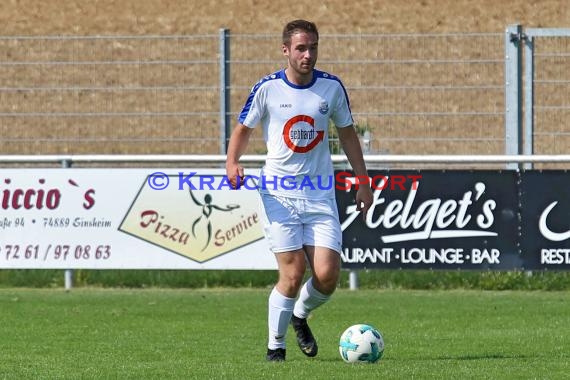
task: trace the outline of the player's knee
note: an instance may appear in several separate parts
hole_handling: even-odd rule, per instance
[[[303,273],[290,272],[290,273],[280,274],[279,279],[279,286],[284,292],[286,296],[291,297],[296,296],[302,284],[303,278]]]
[[[316,268],[313,272],[313,286],[321,293],[329,295],[333,293],[336,289],[340,276],[340,267],[335,265],[330,266],[323,266]]]
[[[313,276],[313,287],[321,293],[328,295],[331,295],[336,289],[339,277],[337,273],[330,273],[324,276]]]

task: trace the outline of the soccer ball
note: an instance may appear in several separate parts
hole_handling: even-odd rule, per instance
[[[346,329],[340,337],[339,346],[339,351],[343,360],[348,363],[354,363],[363,362],[372,363],[376,362],[382,357],[384,349],[384,342],[381,333],[371,325],[363,324],[356,324]]]

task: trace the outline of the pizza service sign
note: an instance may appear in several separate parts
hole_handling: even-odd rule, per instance
[[[120,226],[119,230],[150,243],[200,263],[207,261],[263,238],[258,203],[258,192],[246,189],[230,190],[224,175],[194,175],[182,173],[161,177],[161,183],[169,182],[169,186],[159,190],[151,184],[158,178],[146,177],[140,190]]]

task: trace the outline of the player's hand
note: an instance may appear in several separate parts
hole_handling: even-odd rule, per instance
[[[226,166],[226,174],[229,181],[233,189],[239,189],[241,185],[244,178],[244,170],[242,166],[237,163],[233,164],[227,163]]]
[[[373,194],[371,188],[369,184],[359,184],[355,199],[356,201],[357,210],[362,212],[361,213],[363,220],[366,220],[366,215],[368,211],[372,205],[373,201]]]

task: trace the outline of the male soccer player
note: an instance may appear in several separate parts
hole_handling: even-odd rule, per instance
[[[334,173],[328,142],[329,119],[335,124],[342,147],[356,175],[368,176],[359,140],[354,128],[346,90],[338,78],[315,68],[318,54],[319,33],[315,24],[305,20],[294,20],[284,26],[282,38],[282,51],[287,60],[287,67],[260,80],[253,88],[243,108],[229,142],[226,165],[227,176],[234,187],[239,187],[239,178],[244,178],[244,170],[239,161],[247,146],[253,128],[260,123],[267,148],[267,157],[260,176],[260,190],[265,236],[277,260],[279,278],[269,297],[268,314],[269,339],[266,359],[270,361],[284,361],[286,356],[285,337],[289,323],[294,328],[299,346],[304,354],[310,357],[317,355],[318,345],[306,321],[309,313],[329,300],[337,285],[341,264],[340,257],[342,237],[333,184],[327,185],[326,181],[332,181]],[[356,193],[357,208],[365,215],[373,200],[370,184],[361,184]],[[308,262],[312,275],[302,284]]]

